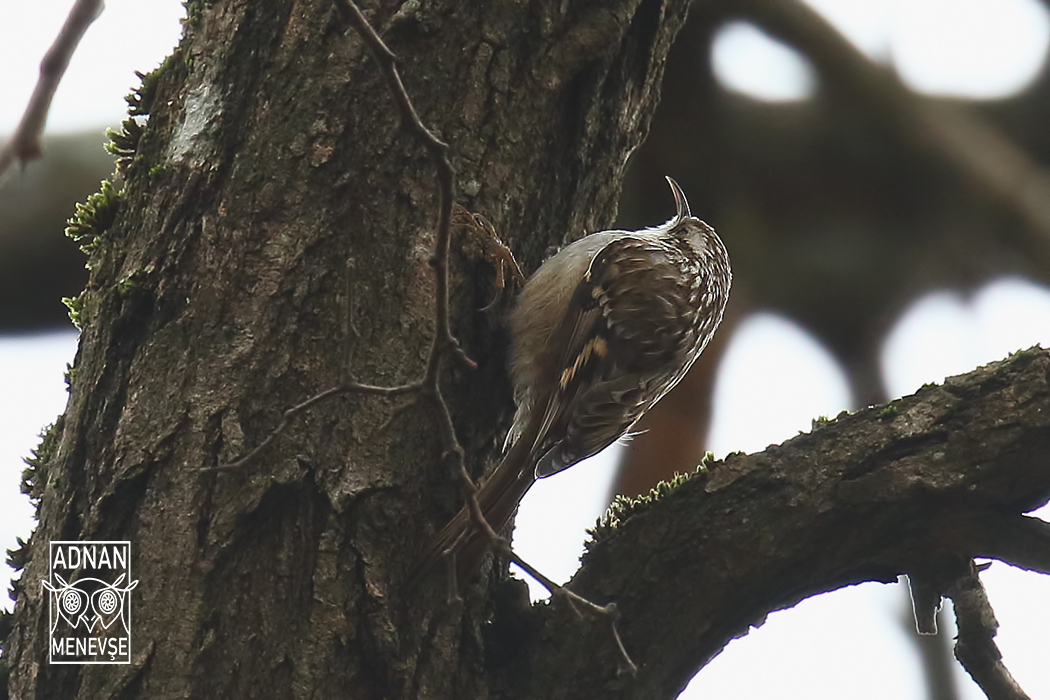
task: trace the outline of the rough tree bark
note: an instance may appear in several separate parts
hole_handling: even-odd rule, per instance
[[[325,0],[190,3],[186,35],[175,56],[145,82],[136,109],[151,115],[144,133],[121,138],[125,190],[103,196],[80,228],[91,249],[92,280],[77,306],[83,330],[67,411],[29,478],[39,506],[39,526],[26,551],[13,628],[5,647],[14,697],[670,698],[731,639],[773,610],[845,584],[919,572],[951,592],[962,560],[978,555],[999,557],[1037,570],[1049,571],[1046,527],[1018,515],[1050,496],[1050,473],[1043,458],[1050,443],[1050,355],[1036,350],[877,410],[850,416],[759,455],[729,458],[646,503],[620,508],[599,535],[572,586],[599,602],[618,601],[625,644],[640,667],[637,678],[617,677],[617,657],[605,624],[574,619],[557,606],[528,607],[517,584],[473,587],[463,603],[447,605],[441,579],[407,591],[403,579],[424,539],[459,507],[458,486],[443,465],[432,418],[423,404],[406,408],[371,397],[342,397],[309,410],[253,464],[239,474],[200,470],[231,461],[267,439],[286,408],[347,377],[388,386],[419,378],[433,328],[431,257],[437,194],[430,161],[400,129],[376,63]],[[490,218],[531,269],[549,246],[611,223],[625,159],[645,134],[668,50],[687,2],[612,2],[379,5],[368,8],[373,23],[401,60],[402,74],[423,120],[451,145],[461,203]],[[37,582],[47,577],[47,542],[58,539],[130,539],[135,579],[132,664],[125,666],[53,666],[46,664],[47,603]],[[480,474],[495,453],[510,414],[498,317],[477,311],[491,299],[490,271],[463,260],[455,289],[456,331],[479,370],[449,369],[445,383],[472,474]]]
[[[119,139],[126,183],[103,193],[78,230],[91,249],[92,278],[77,307],[83,331],[61,434],[32,479],[41,507],[18,598],[15,626],[4,651],[13,667],[9,689],[17,697],[413,697],[473,697],[485,695],[484,647],[476,637],[488,604],[480,598],[438,627],[439,596],[419,602],[400,588],[423,538],[455,511],[459,488],[441,461],[432,418],[422,405],[394,415],[394,405],[369,397],[344,397],[310,411],[243,475],[200,471],[230,461],[266,439],[285,409],[347,376],[381,385],[419,378],[433,328],[432,248],[437,196],[433,168],[425,153],[402,130],[376,63],[326,0],[190,2],[185,35],[175,54],[146,81],[132,110],[150,115],[144,134],[131,127]],[[531,269],[547,248],[611,223],[626,158],[645,136],[670,43],[685,18],[687,1],[628,0],[617,2],[378,3],[363,8],[399,58],[406,85],[425,123],[451,145],[461,203],[492,220]],[[53,666],[46,664],[47,601],[38,583],[46,574],[49,540],[127,539],[133,542],[134,650],[131,666]],[[497,315],[478,312],[491,298],[491,273],[480,267],[456,286],[456,331],[480,370],[448,372],[453,411],[472,471],[478,475],[502,438],[510,410]]]

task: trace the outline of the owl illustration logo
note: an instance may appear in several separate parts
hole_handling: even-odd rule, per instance
[[[139,583],[130,577],[130,541],[50,541],[50,578],[41,582],[47,594],[50,616],[49,662],[53,664],[130,664],[131,610],[131,594]]]
[[[95,577],[86,577],[69,583],[58,574],[54,574],[58,586],[43,580],[43,585],[52,595],[52,620],[51,633],[54,634],[60,623],[64,621],[71,629],[76,630],[82,627],[83,632],[93,632],[97,623],[102,630],[109,630],[115,621],[120,620],[125,634],[130,634],[129,621],[123,618],[122,614],[128,594],[138,585],[137,580],[124,587],[120,586],[127,574],[121,574],[116,581],[109,583]]]

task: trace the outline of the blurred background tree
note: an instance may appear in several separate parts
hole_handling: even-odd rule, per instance
[[[919,388],[889,365],[892,353],[930,357],[942,376],[1006,354],[1015,338],[1050,339],[1045,287],[1050,277],[1050,181],[1042,165],[1050,160],[1050,78],[1044,67],[1050,35],[1048,4],[1034,0],[999,2],[778,0],[697,0],[669,59],[661,102],[648,139],[629,161],[618,224],[633,229],[666,220],[672,209],[662,175],[672,174],[688,193],[693,211],[720,230],[734,261],[734,290],[724,327],[686,381],[649,415],[622,455],[616,477],[596,502],[606,503],[611,493],[643,494],[659,480],[694,468],[706,449],[752,449],[791,434],[770,436],[760,425],[770,373],[793,379],[799,337],[834,361],[827,376],[796,393],[797,404],[830,390],[820,384],[845,380],[828,412],[871,404]],[[11,334],[70,328],[60,297],[74,296],[84,284],[83,255],[61,232],[73,209],[113,171],[99,124],[53,117],[67,133],[47,139],[44,157],[0,189],[0,333]],[[1013,279],[993,317],[1021,316],[1010,329],[991,338],[966,337],[979,332],[975,325],[933,342],[897,340],[916,308],[958,313],[992,282]],[[958,684],[945,635],[920,641],[927,687],[912,697],[971,697],[973,689]],[[753,419],[738,422],[734,435],[749,434],[757,443],[718,437],[717,384],[746,407]],[[956,65],[957,83],[937,84],[917,66],[923,60]],[[753,358],[729,378],[730,352]],[[19,53],[7,62],[34,68],[38,53]],[[960,342],[994,348],[990,357],[958,348]],[[178,27],[169,26],[170,44],[154,46],[156,62],[177,38]],[[1022,666],[1007,657],[1014,673],[1037,696]],[[527,548],[532,524],[523,514],[518,533]],[[110,124],[117,126],[123,105],[110,97]],[[88,39],[105,43],[101,20]],[[79,56],[88,73],[107,69]],[[804,697],[822,697],[815,680]],[[109,3],[109,20],[120,13],[120,3]],[[925,12],[927,35],[915,34]],[[938,323],[932,315],[920,324],[928,330]],[[24,101],[4,97],[13,112]],[[957,56],[942,47],[968,46]],[[843,686],[828,689],[828,697],[842,695]],[[70,134],[70,124],[92,130]],[[740,349],[745,335],[754,350]]]
[[[882,346],[894,322],[922,295],[945,288],[966,297],[995,279],[1014,275],[1045,284],[1050,268],[1046,265],[1050,228],[1050,190],[1036,163],[1050,158],[1045,129],[1050,82],[1044,69],[1020,95],[987,102],[919,95],[902,86],[891,70],[871,63],[815,11],[800,3],[773,1],[736,3],[697,2],[669,61],[663,96],[649,139],[635,157],[625,189],[624,228],[660,219],[658,177],[662,171],[675,173],[694,196],[693,208],[725,231],[734,261],[735,285],[727,326],[757,312],[773,312],[793,322],[827,348],[846,375],[853,408],[880,402],[892,396],[882,373]],[[613,489],[620,494],[645,493],[656,481],[693,468],[708,445],[712,386],[728,330],[724,329],[713,354],[710,350],[680,388],[645,419],[641,434],[628,447]],[[775,102],[728,89],[718,75],[718,43],[733,41],[784,46],[780,61],[800,63],[797,98]],[[959,698],[948,639],[914,636],[930,698]],[[992,168],[1006,169],[1018,192],[1037,200],[1030,205],[1005,190]],[[904,614],[904,629],[913,635],[910,618]]]

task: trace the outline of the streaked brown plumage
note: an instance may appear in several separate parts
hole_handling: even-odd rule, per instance
[[[478,501],[489,523],[497,533],[505,528],[523,496],[536,479],[554,474],[602,450],[618,439],[684,376],[720,324],[732,280],[727,252],[712,228],[691,215],[684,193],[672,179],[667,177],[677,202],[677,216],[660,226],[639,231],[603,231],[581,238],[548,260],[528,281],[510,318],[513,341],[511,367],[517,410],[507,441],[509,449],[502,462],[478,491]],[[474,572],[487,546],[464,508],[432,539],[416,567],[419,574],[446,556],[454,557],[460,585]]]

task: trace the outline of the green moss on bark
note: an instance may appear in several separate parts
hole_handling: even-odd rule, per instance
[[[65,234],[79,244],[84,253],[89,256],[88,268],[91,268],[91,256],[98,251],[103,236],[115,220],[123,200],[123,190],[116,187],[108,180],[102,180],[99,192],[90,195],[84,203],[77,204],[75,215],[69,219]]]
[[[118,171],[126,175],[131,171],[136,163],[135,156],[139,141],[145,127],[133,118],[129,116],[122,124],[120,130],[107,129],[107,137],[111,140],[104,145],[106,151],[115,156]]]

